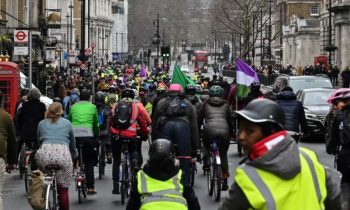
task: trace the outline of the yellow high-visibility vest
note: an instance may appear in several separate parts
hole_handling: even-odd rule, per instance
[[[326,174],[325,169],[319,162],[316,155],[313,151],[304,148],[300,148],[301,172],[292,179],[286,180],[272,173],[245,164],[237,168],[235,177],[235,181],[242,190],[254,210],[295,210],[299,209],[316,210],[321,210],[325,208],[324,203],[327,195],[326,182]]]
[[[137,187],[138,191],[141,196],[141,205],[140,210],[186,210],[188,209],[186,200],[183,196],[183,186],[180,182],[182,173],[181,169],[178,174],[166,181],[161,181],[150,177],[141,170],[138,172],[137,177],[138,183]]]

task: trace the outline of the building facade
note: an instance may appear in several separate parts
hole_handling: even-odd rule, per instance
[[[121,60],[125,59],[128,53],[129,48],[128,43],[128,0],[114,0],[112,3],[112,15],[114,22],[113,28],[112,31],[112,40],[111,51],[115,57],[114,60]]]

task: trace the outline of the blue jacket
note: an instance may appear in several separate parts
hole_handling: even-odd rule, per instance
[[[300,124],[301,128],[301,131],[305,133],[306,131],[306,127],[307,125],[305,115],[304,108],[301,102],[296,100],[296,96],[293,92],[289,91],[285,91],[280,93],[277,97],[277,101],[276,101],[281,107],[285,114],[286,119],[285,120],[285,126],[286,130],[291,131],[298,132],[300,131],[299,126]]]

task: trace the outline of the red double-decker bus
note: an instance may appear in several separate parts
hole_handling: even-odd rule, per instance
[[[194,52],[195,56],[194,63],[194,70],[199,72],[200,73],[207,73],[208,71],[208,51],[204,50],[198,50]]]

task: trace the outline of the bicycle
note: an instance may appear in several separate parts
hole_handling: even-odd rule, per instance
[[[44,176],[45,195],[45,210],[59,210],[59,204],[57,188],[56,173],[60,168],[60,166],[56,165],[49,165],[45,167],[48,172],[48,174]]]
[[[133,140],[123,139],[122,142],[121,153],[122,151],[121,170],[120,174],[121,174],[120,180],[121,186],[120,185],[121,191],[120,189],[121,197],[121,201],[124,206],[125,203],[125,199],[129,197],[130,196],[130,192],[132,188],[134,183],[134,179],[131,168],[129,151],[128,150],[128,143],[132,141]]]
[[[195,180],[195,176],[197,173],[197,166],[196,162],[197,162],[196,158],[189,156],[176,156],[176,159],[191,159],[191,174],[189,182],[190,186],[193,187],[194,185]]]
[[[77,146],[79,153],[79,165],[80,163],[79,171],[78,169],[75,178],[76,190],[78,193],[78,201],[80,205],[82,202],[82,197],[86,198],[87,196],[87,190],[85,174],[85,166],[83,162],[82,153],[83,142],[79,142],[78,141]]]
[[[19,171],[20,179],[22,179],[25,172],[24,163],[25,159],[24,161],[25,157],[24,159],[25,148],[25,145],[23,144],[20,150],[18,157],[18,167]]]
[[[208,193],[211,197],[212,196],[214,195],[215,201],[220,201],[221,192],[222,184],[222,175],[221,164],[221,160],[218,148],[219,143],[221,142],[218,140],[213,140],[210,146],[210,155],[209,162],[210,160],[210,165],[209,169],[206,170],[207,182]]]
[[[21,153],[19,156],[19,160],[20,166],[19,165],[20,171],[20,178],[22,178],[24,174],[24,180],[25,189],[26,193],[28,193],[29,181],[30,181],[31,169],[32,153],[35,151],[32,149],[25,144],[22,146]]]

